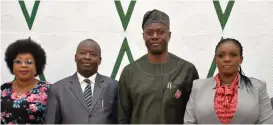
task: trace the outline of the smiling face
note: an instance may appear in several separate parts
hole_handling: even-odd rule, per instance
[[[169,30],[167,26],[161,23],[150,23],[152,24],[148,24],[144,29],[143,38],[145,42],[145,44],[148,50],[148,52],[154,55],[159,55],[163,53],[163,52],[167,52],[168,43],[171,36],[171,32],[169,32]]]
[[[100,49],[98,45],[98,44],[93,41],[84,41],[79,44],[75,57],[75,61],[77,65],[77,71],[82,75],[85,77],[89,77],[95,73],[96,73],[101,62],[101,54]]]
[[[220,44],[216,51],[216,63],[220,74],[229,75],[233,75],[237,73],[238,73],[238,69],[243,60],[243,58],[241,54],[239,46],[232,41],[227,41],[221,44]]]
[[[13,72],[17,80],[18,79],[24,81],[26,81],[34,78],[36,74],[36,69],[34,56],[33,58],[32,54],[28,53],[24,53],[22,54],[18,54],[14,60],[13,63]]]

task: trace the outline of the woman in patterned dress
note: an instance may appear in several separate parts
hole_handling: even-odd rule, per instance
[[[184,122],[187,124],[273,124],[273,112],[272,107],[270,103],[270,99],[268,95],[266,87],[266,83],[260,80],[253,78],[248,77],[243,74],[240,65],[243,60],[243,48],[238,40],[234,39],[227,38],[220,41],[216,47],[215,52],[215,57],[217,66],[219,72],[214,77],[210,78],[195,80],[193,84],[192,90],[189,101],[188,101],[184,118]]]
[[[41,81],[35,78],[36,76],[40,75],[43,71],[45,67],[46,61],[46,53],[40,45],[29,39],[22,39],[15,42],[9,45],[5,53],[5,60],[9,69],[11,73],[15,75],[15,80],[5,83],[1,85],[1,124],[42,124],[44,121],[44,112],[46,107],[47,95],[47,91],[51,85],[44,81]]]

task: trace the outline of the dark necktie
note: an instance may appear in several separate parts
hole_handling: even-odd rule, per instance
[[[84,92],[85,100],[89,110],[90,111],[91,104],[92,98],[91,82],[89,79],[88,79],[83,80],[87,83],[87,87],[86,85]]]

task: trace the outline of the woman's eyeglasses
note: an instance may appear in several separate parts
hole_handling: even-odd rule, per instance
[[[20,65],[24,63],[26,65],[30,65],[34,64],[34,61],[30,60],[24,60],[26,61],[18,60],[14,60],[13,63],[16,64]]]

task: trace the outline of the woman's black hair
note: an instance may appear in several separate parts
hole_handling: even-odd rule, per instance
[[[5,60],[8,67],[11,73],[14,74],[13,71],[13,61],[17,56],[19,54],[29,53],[34,57],[36,70],[37,74],[36,72],[35,76],[40,75],[43,71],[45,67],[46,61],[46,54],[43,48],[38,44],[32,40],[30,39],[20,39],[10,44],[7,48],[5,54]]]

